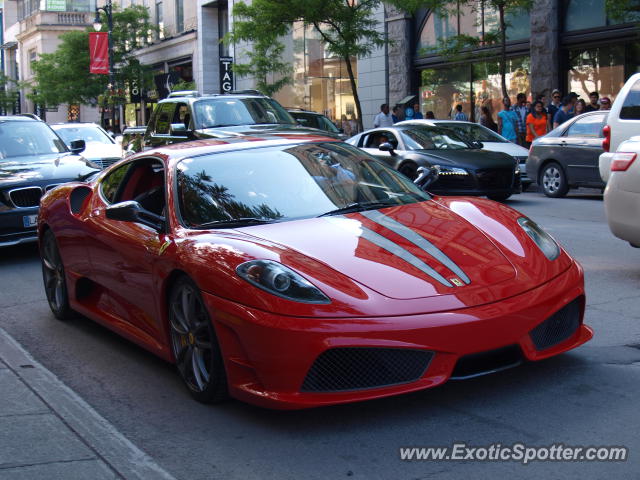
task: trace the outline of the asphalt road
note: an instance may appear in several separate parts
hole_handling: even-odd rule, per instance
[[[138,446],[179,479],[356,479],[565,478],[569,479],[640,478],[640,418],[638,411],[640,384],[640,252],[612,236],[605,222],[601,195],[596,191],[579,191],[564,199],[549,199],[538,193],[524,193],[507,202],[545,227],[585,267],[587,290],[586,322],[595,329],[595,338],[583,347],[556,358],[464,382],[451,382],[435,389],[383,400],[311,410],[288,412],[268,411],[233,401],[217,406],[204,406],[192,401],[171,366],[88,320],[80,319],[63,324],[52,318],[43,294],[38,250],[32,245],[1,250],[0,324],[38,359]],[[627,462],[538,462],[524,466],[516,462],[442,461],[400,461],[398,448],[408,446],[450,446],[457,441],[476,447],[522,442],[528,446],[548,446],[558,443],[574,446],[622,445],[630,448]]]

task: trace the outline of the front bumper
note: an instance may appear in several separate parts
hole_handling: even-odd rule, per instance
[[[450,378],[460,358],[476,353],[511,348],[519,349],[524,360],[539,360],[553,356],[581,345],[593,336],[592,330],[583,324],[584,306],[584,283],[582,269],[574,262],[569,269],[551,281],[525,293],[495,303],[453,311],[419,315],[358,318],[298,318],[275,315],[237,304],[203,292],[205,302],[212,315],[225,362],[231,395],[241,400],[268,408],[289,409],[306,408],[371,399],[420,390],[442,384]],[[431,352],[424,370],[415,381],[378,387],[328,392],[311,391],[307,388],[309,372],[324,352],[340,348],[353,350],[357,348]],[[578,306],[575,330],[561,342],[544,349],[537,349],[530,332],[575,300]]]
[[[34,224],[29,226],[25,226],[25,219],[33,219],[38,213],[38,207],[20,208],[0,212],[0,247],[5,247],[25,243],[37,241],[37,226]]]

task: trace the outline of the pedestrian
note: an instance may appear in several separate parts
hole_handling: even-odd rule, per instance
[[[582,99],[578,99],[574,107],[574,116],[581,115],[579,114],[585,113],[590,110],[587,110],[587,106],[584,100]]]
[[[392,112],[392,120],[394,124],[399,122],[400,120],[401,122],[400,114],[401,116],[401,110],[402,110],[400,106],[397,105],[393,107]]]
[[[600,109],[599,98],[599,93],[596,91],[594,91],[589,94],[590,102],[586,107],[586,112],[595,111],[599,110]]]
[[[544,108],[543,102],[538,100],[532,106],[532,113],[528,114],[526,121],[527,131],[526,142],[528,143],[527,148],[528,148],[533,140],[542,136],[548,132],[548,125],[547,114]]]
[[[413,108],[414,112],[413,113],[413,119],[422,119],[424,118],[423,115],[420,110],[420,104],[418,103],[414,103]]]
[[[503,97],[503,110],[498,113],[498,133],[508,140],[515,143],[517,140],[517,115],[511,108],[511,102],[509,97]]]
[[[549,118],[549,128],[552,128],[553,119],[556,113],[561,107],[561,103],[562,93],[558,89],[554,89],[552,93],[552,100],[547,107],[547,111]]]
[[[425,118],[428,119],[435,119],[435,116],[433,111],[427,111],[426,114]]]
[[[357,120],[353,113],[350,117],[349,122],[351,129],[351,135],[355,135],[360,132],[359,131],[359,125]]]
[[[352,135],[351,127],[350,123],[347,118],[346,114],[341,115],[341,127],[343,131],[343,133],[349,137],[353,136]]]
[[[480,110],[481,111],[480,116],[480,124],[493,131],[496,132],[498,131],[498,126],[493,119],[491,112],[487,106],[482,106]]]
[[[461,104],[459,104],[455,106],[456,112],[453,119],[453,120],[458,121],[468,121],[468,119],[467,115],[463,112],[463,108]]]
[[[526,139],[526,118],[529,112],[527,105],[527,96],[523,93],[518,93],[516,99],[516,103],[511,109],[516,113],[517,117],[517,143],[522,146],[524,146]]]
[[[392,117],[390,113],[388,104],[385,103],[380,106],[380,112],[375,116],[373,124],[374,128],[389,127],[393,125],[393,121]]]
[[[600,110],[610,110],[611,106],[611,100],[607,97],[602,97],[600,100]]]
[[[573,117],[573,114],[569,112],[573,104],[572,98],[568,95],[563,98],[561,107],[554,116],[553,123],[553,127],[554,129],[565,122]]]

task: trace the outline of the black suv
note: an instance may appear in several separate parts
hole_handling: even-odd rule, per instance
[[[240,135],[260,134],[271,131],[291,133],[320,133],[317,129],[302,128],[278,102],[257,92],[247,91],[229,94],[200,95],[196,92],[173,92],[170,97],[159,102],[153,113],[144,136],[144,147],[153,148],[173,143],[208,138],[221,138]],[[326,136],[327,132],[321,132]]]

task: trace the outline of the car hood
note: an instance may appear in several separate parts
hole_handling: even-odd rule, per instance
[[[85,150],[81,152],[82,156],[90,160],[95,159],[116,158],[120,158],[122,155],[122,148],[117,144],[106,144],[98,142],[92,142],[86,144]]]
[[[496,285],[514,280],[516,268],[487,236],[464,219],[436,202],[429,201],[414,204],[337,216],[324,217],[249,227],[241,229],[246,234],[281,245],[322,263],[334,270],[380,294],[393,299],[413,299],[460,293],[477,294],[477,303],[482,303],[487,296],[481,293]]]
[[[466,150],[421,150],[417,152],[430,156],[432,163],[439,163],[443,165],[452,165],[461,167],[474,169],[479,168],[513,168],[515,163],[512,157],[504,153],[477,149],[470,149]]]
[[[483,149],[494,152],[502,152],[515,157],[528,157],[528,150],[520,146],[510,142],[483,142]]]
[[[80,180],[99,170],[90,165],[86,159],[80,156],[66,153],[60,154],[44,154],[36,157],[30,156],[12,157],[0,160],[0,186],[29,182],[35,183],[52,180],[68,181],[76,179]]]

